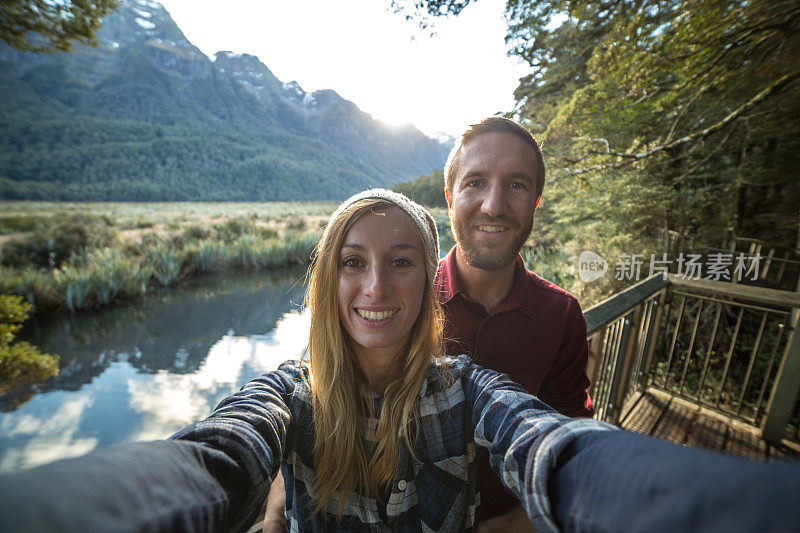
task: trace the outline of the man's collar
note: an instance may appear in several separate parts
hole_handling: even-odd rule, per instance
[[[456,269],[456,251],[457,245],[454,245],[443,259],[440,260],[436,280],[436,289],[440,296],[440,303],[447,303],[457,294],[463,291],[461,281]]]
[[[436,280],[436,288],[440,296],[440,303],[448,304],[458,293],[463,298],[474,301],[465,290],[457,271],[456,260],[456,251],[457,245],[454,245],[448,253],[439,263],[439,268]],[[525,279],[528,274],[521,256],[517,253],[514,269],[514,279],[509,293],[493,311],[500,312],[520,308],[529,316],[531,311],[529,305],[524,305],[525,289]]]

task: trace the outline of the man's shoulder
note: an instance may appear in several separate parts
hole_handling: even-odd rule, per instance
[[[576,305],[579,307],[578,299],[572,294],[566,290],[531,271],[523,267],[525,277],[523,281],[525,294],[535,298],[538,306],[545,302],[551,302],[562,306],[567,305],[571,306]]]

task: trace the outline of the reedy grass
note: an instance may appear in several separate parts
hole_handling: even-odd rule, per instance
[[[163,226],[150,225],[141,213],[136,211],[135,225],[141,232],[137,240],[121,237],[122,227],[109,225],[109,233],[100,239],[74,247],[70,255],[57,264],[0,264],[0,293],[21,295],[39,312],[64,310],[73,311],[109,305],[117,300],[136,297],[156,288],[168,286],[202,275],[234,269],[262,270],[307,263],[320,235],[319,220],[323,215],[318,204],[309,209],[313,214],[308,220],[302,219],[303,212],[288,210],[282,218],[253,214],[218,222],[206,218],[200,221],[189,219],[189,224],[180,225],[171,220],[172,231],[164,231]],[[54,229],[41,226],[29,235],[30,242],[39,242],[44,234],[50,235]],[[77,218],[71,218],[75,232],[80,236],[87,234],[89,228],[81,226]],[[26,247],[24,234],[13,246]],[[50,213],[51,220],[57,219]]]
[[[151,267],[153,276],[158,283],[162,286],[168,286],[173,284],[178,278],[181,273],[182,259],[174,247],[168,244],[162,243],[157,243],[146,250],[145,254],[148,263]]]
[[[92,251],[88,258],[88,275],[97,303],[102,306],[110,304],[124,286],[127,277],[131,271],[130,265],[125,262],[118,249],[112,249],[107,247]]]
[[[92,285],[90,278],[86,276],[84,272],[76,266],[70,265],[65,265],[58,269],[54,269],[52,274],[58,291],[61,295],[66,306],[71,312],[85,307]]]

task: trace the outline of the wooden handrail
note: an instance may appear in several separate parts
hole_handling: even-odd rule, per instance
[[[774,305],[789,308],[800,308],[800,293],[760,287],[742,285],[723,281],[717,281],[702,279],[697,280],[689,279],[673,274],[667,274],[668,282],[674,286],[697,291],[708,292],[718,295],[765,304]]]
[[[587,325],[587,336],[591,335],[605,325],[622,316],[648,297],[656,293],[668,285],[669,281],[660,274],[656,274],[593,306],[584,312]]]

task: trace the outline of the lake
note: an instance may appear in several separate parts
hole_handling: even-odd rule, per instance
[[[306,346],[309,323],[308,315],[299,311],[305,291],[302,270],[229,274],[176,289],[157,292],[137,301],[94,312],[30,319],[20,337],[39,346],[44,352],[60,355],[60,373],[56,378],[11,396],[0,397],[0,472],[12,471],[87,452],[95,448],[116,443],[166,438],[181,428],[208,415],[220,400],[238,390],[248,381],[288,359],[299,359]]]

